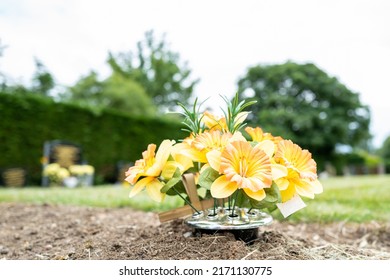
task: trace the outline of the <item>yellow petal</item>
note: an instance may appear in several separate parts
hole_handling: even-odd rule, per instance
[[[210,191],[211,191],[211,195],[215,198],[225,198],[233,194],[237,189],[237,184],[228,180],[227,179],[225,175],[223,175],[216,179],[212,185]]]
[[[227,127],[225,118],[218,117],[207,111],[203,113],[202,120],[206,127],[212,131],[218,130],[221,131],[227,130]]]
[[[302,180],[299,182],[300,183],[295,185],[296,192],[301,196],[307,197],[313,199],[314,197],[314,193],[312,188],[308,180]]]
[[[275,144],[270,140],[266,140],[259,142],[255,147],[260,149],[264,151],[270,158],[272,157],[275,151]]]
[[[207,157],[206,159],[205,153],[203,153],[195,149],[193,149],[189,151],[189,155],[191,159],[195,162],[197,162],[206,163],[207,161]]]
[[[236,117],[234,120],[234,126],[235,128],[239,125],[244,122],[247,117],[249,113],[250,112],[245,111],[244,112],[240,112]]]
[[[176,154],[173,156],[175,161],[180,165],[181,172],[185,172],[186,171],[190,168],[194,166],[193,163],[193,162],[190,158],[185,156],[181,154]]]
[[[213,150],[209,152],[206,155],[209,165],[215,170],[219,172],[221,163],[221,152],[217,150]]]
[[[165,194],[161,193],[160,189],[161,190],[163,188],[164,184],[159,181],[158,179],[155,179],[150,182],[150,183],[146,185],[146,190],[149,195],[153,200],[157,202],[161,202],[165,196]]]
[[[296,192],[295,188],[291,183],[288,188],[284,190],[280,191],[281,196],[282,200],[282,202],[285,202],[289,200],[295,196]]]
[[[207,163],[202,166],[200,171],[199,172],[198,174],[197,172],[198,175],[204,172],[204,170],[205,170],[211,166]]]
[[[179,143],[174,146],[174,153],[177,155],[175,156],[180,155],[190,159],[192,161],[201,162],[199,157],[198,154],[200,154],[196,149],[192,148],[192,146],[187,143],[183,142],[184,143]]]
[[[241,132],[238,131],[236,132],[232,135],[228,141],[230,143],[237,141],[240,141],[247,142],[246,138],[243,136]]]
[[[155,179],[152,177],[146,177],[137,182],[131,190],[129,196],[131,198],[135,196],[137,194],[142,190],[143,190],[145,186],[153,180]]]
[[[323,192],[323,187],[321,183],[318,179],[310,181],[309,182],[311,185],[313,189],[313,191],[315,194],[319,194]]]
[[[259,190],[255,192],[249,189],[249,188],[245,188],[243,189],[246,194],[250,197],[258,201],[259,201],[263,200],[266,196],[264,189]]]
[[[278,145],[278,149],[275,155],[275,159],[279,162],[284,162],[287,167],[293,167],[298,170],[301,178],[304,179],[308,179],[313,180],[317,178],[316,171],[316,163],[311,157],[311,153],[306,150],[302,150],[302,148],[294,143],[290,140],[281,140]]]
[[[314,180],[310,180],[306,179],[307,180],[301,180],[305,182],[305,185],[302,187],[300,188],[304,188],[304,190],[296,188],[298,192],[303,192],[305,191],[311,193],[309,194],[311,195],[306,197],[314,198],[314,194],[319,194],[323,192],[323,188],[321,183],[320,183],[318,179]]]
[[[127,177],[124,179],[132,185],[136,184],[136,183],[141,176],[144,176],[143,171],[144,173],[145,160],[141,159],[136,161],[134,166],[130,167],[127,172],[126,170],[125,176]]]
[[[289,184],[289,183],[288,179],[284,178],[279,178],[281,179],[276,179],[275,182],[278,187],[280,191],[285,190],[288,188]]]
[[[157,162],[166,161],[168,158],[170,154],[171,149],[175,141],[168,140],[164,140],[160,145],[156,154],[156,160]]]
[[[258,142],[262,140],[262,138],[263,132],[261,128],[257,127],[258,128],[246,127],[245,130],[251,137],[252,139],[252,141],[256,141]]]
[[[177,168],[179,168],[179,166],[176,162],[172,161],[168,161],[163,168],[161,175],[165,180],[168,180],[172,178]]]
[[[272,176],[273,180],[276,180],[283,177],[286,177],[288,173],[288,171],[286,167],[282,165],[278,164],[271,164]]]
[[[146,176],[151,176],[155,177],[159,176],[161,172],[163,167],[167,161],[169,157],[171,151],[172,145],[176,142],[174,141],[168,140],[164,140],[161,144],[156,154],[154,164],[145,172]]]

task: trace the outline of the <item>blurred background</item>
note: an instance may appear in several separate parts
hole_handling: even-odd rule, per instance
[[[257,100],[248,121],[250,125],[262,127],[265,131],[290,139],[312,152],[321,177],[386,174],[390,172],[390,104],[388,100],[388,66],[390,62],[390,3],[386,1],[286,1],[202,1],[156,0],[134,1],[85,1],[3,0],[0,4],[0,156],[1,185],[8,187],[50,185],[45,179],[52,175],[42,172],[49,164],[56,163],[68,169],[71,165],[91,167],[62,175],[66,177],[94,175],[83,183],[87,185],[122,183],[124,170],[140,157],[149,142],[159,144],[164,138],[181,139],[186,136],[181,130],[177,101],[190,106],[196,98],[206,101],[204,108],[220,114],[221,95],[232,97],[237,91],[242,98]],[[68,186],[78,186],[73,181]]]

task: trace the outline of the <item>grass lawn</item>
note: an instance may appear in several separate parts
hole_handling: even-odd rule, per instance
[[[390,222],[390,176],[363,176],[341,177],[325,179],[321,180],[324,187],[324,192],[316,197],[314,200],[305,200],[307,207],[304,209],[293,214],[289,219],[293,221],[305,221],[309,222],[314,221],[320,222],[343,221],[357,222],[378,221],[385,221]]]
[[[365,222],[373,220],[380,221],[390,221],[390,176],[357,176],[353,177],[342,177],[323,179],[324,193],[318,196],[313,200],[305,200],[307,207],[289,217],[288,221],[321,222],[341,221],[358,222]],[[167,197],[164,203],[154,203],[144,192],[134,198],[130,199],[128,197],[129,189],[121,186],[109,186],[99,186],[87,188],[78,188],[74,189],[62,188],[49,188],[37,187],[15,188],[0,188],[0,202],[16,202],[62,204],[91,206],[102,207],[126,207],[150,211],[163,211],[182,205],[180,198],[172,197]],[[279,212],[275,211],[273,216],[278,219],[283,219]]]

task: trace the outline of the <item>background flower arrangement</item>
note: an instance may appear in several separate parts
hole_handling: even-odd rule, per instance
[[[67,168],[61,166],[57,163],[52,163],[45,166],[43,172],[43,176],[49,177],[50,185],[60,186],[64,185],[69,187],[82,186],[91,186],[93,183],[94,167],[90,165],[72,165]]]
[[[225,96],[223,98],[227,106],[222,117],[215,116],[209,112],[199,113],[201,105],[197,106],[197,99],[191,111],[179,104],[183,109],[185,130],[189,133],[188,137],[177,143],[173,140],[164,140],[157,149],[156,144],[149,144],[146,151],[142,152],[142,159],[137,160],[134,165],[127,170],[125,180],[133,186],[128,196],[132,197],[145,189],[153,200],[161,202],[166,195],[179,195],[189,204],[181,178],[184,173],[193,173],[199,196],[203,199],[215,198],[214,212],[218,201],[222,201],[223,207],[227,203],[233,217],[236,206],[251,209],[267,209],[271,211],[279,208],[285,217],[304,207],[301,196],[311,198],[322,192],[322,186],[317,178],[316,164],[309,151],[303,149],[289,140],[263,132],[260,127],[248,127],[245,122],[249,112],[244,110],[255,102],[239,101],[237,94],[230,102]],[[243,136],[244,131],[248,135],[248,139]]]

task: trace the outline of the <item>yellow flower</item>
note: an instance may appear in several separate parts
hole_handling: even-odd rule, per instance
[[[229,131],[228,126],[226,122],[226,118],[224,117],[217,117],[211,113],[207,111],[205,112],[204,112],[202,117],[202,121],[209,130],[209,131],[213,131],[217,130],[218,131],[227,132]],[[247,117],[249,113],[245,111],[243,112],[238,113],[234,120],[234,128],[236,128],[244,122]]]
[[[206,132],[201,134],[196,137],[191,146],[197,151],[198,155],[199,162],[206,163],[207,161],[207,153],[214,150],[220,150],[225,147],[228,143],[232,135],[229,133],[222,133],[219,131],[213,131],[211,132]]]
[[[205,132],[201,134],[197,135],[195,139],[191,138],[187,138],[181,143],[175,145],[175,150],[177,154],[181,154],[195,162],[204,163],[208,163],[209,157],[210,152],[216,151],[221,152],[229,142],[237,140],[245,140],[245,138],[239,133],[232,134],[228,133],[223,133],[220,131],[214,131],[210,132]]]
[[[192,159],[182,154],[181,152],[183,148],[183,145],[186,146],[186,144],[180,143],[175,145],[174,145],[171,150],[171,155],[173,159],[173,160],[168,161],[164,167],[162,172],[161,175],[165,180],[168,180],[172,178],[177,169],[179,169],[181,174],[182,174],[190,168],[194,166]]]
[[[94,172],[94,167],[90,165],[71,165],[69,168],[70,173],[73,175],[92,175]]]
[[[283,140],[282,137],[278,136],[274,136],[270,133],[266,133],[259,127],[254,128],[250,127],[246,127],[245,130],[250,136],[252,139],[252,141],[259,142],[259,143],[264,141],[266,140],[270,140],[276,145],[278,145],[279,142]]]
[[[156,144],[149,144],[147,150],[142,153],[144,159],[137,160],[134,166],[130,167],[126,174],[126,178],[125,180],[134,186],[131,191],[129,195],[130,198],[134,196],[138,193],[145,188],[147,192],[151,197],[155,201],[161,202],[165,194],[161,193],[160,190],[164,185],[158,178],[161,174],[167,163],[172,147],[175,142],[168,140],[164,140],[161,144],[156,154]]]
[[[316,169],[316,164],[312,157],[310,152],[306,150],[302,150],[300,147],[289,140],[281,140],[278,146],[278,149],[274,157],[275,162],[284,166],[287,167],[288,172],[286,176],[281,178],[275,179],[275,182],[278,186],[280,190],[283,202],[290,200],[295,194],[311,198],[316,194],[322,193],[323,187],[317,178]]]
[[[221,155],[221,162],[219,171],[222,176],[215,180],[211,187],[211,193],[214,198],[225,198],[233,194],[238,189],[243,189],[248,196],[259,201],[265,198],[265,193],[264,188],[270,187],[272,183],[272,175],[270,159],[264,151],[258,148],[250,146],[252,145],[245,141],[236,141],[229,144],[224,150]]]
[[[45,167],[43,171],[43,175],[46,176],[55,176],[58,172],[58,170],[62,167],[57,163],[51,163],[53,164],[49,164],[46,166]]]
[[[205,112],[204,112],[202,117],[202,121],[209,130],[212,131],[218,130],[219,131],[227,131],[227,127],[226,120],[224,117],[219,118],[207,111]]]

